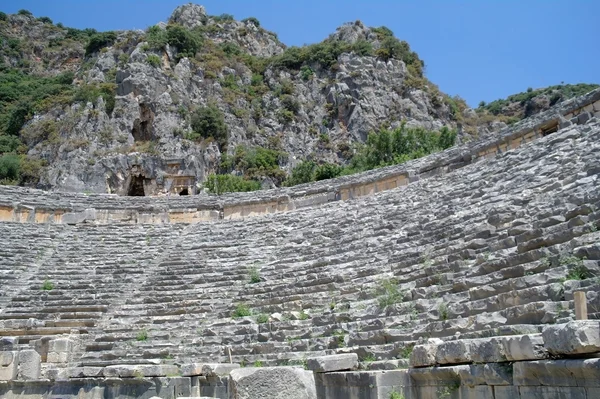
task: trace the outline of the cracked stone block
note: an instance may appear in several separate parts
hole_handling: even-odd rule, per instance
[[[566,324],[549,326],[544,329],[542,333],[545,348],[553,355],[574,355],[600,352],[600,322],[596,321],[582,321],[573,321]]]
[[[266,368],[241,368],[232,371],[229,378],[229,399],[316,399],[316,391],[313,373],[300,368],[288,367],[268,367]]]
[[[309,358],[307,360],[307,369],[316,372],[323,372],[340,371],[357,369],[358,363],[358,355],[355,353],[349,353],[347,354],[342,354]]]

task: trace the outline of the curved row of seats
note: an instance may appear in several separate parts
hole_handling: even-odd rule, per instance
[[[1,249],[3,288],[1,320],[3,335],[18,335],[23,345],[44,335],[78,332],[84,341],[77,364],[94,365],[149,362],[224,361],[278,365],[300,362],[307,356],[356,350],[362,358],[406,358],[412,344],[425,337],[448,339],[537,332],[546,324],[573,319],[573,290],[586,289],[590,302],[590,317],[600,317],[598,262],[600,258],[599,199],[600,123],[595,118],[586,125],[575,126],[490,159],[480,161],[444,176],[434,177],[369,197],[302,210],[237,220],[189,225],[48,225],[1,223],[3,245]],[[251,316],[232,318],[236,311],[241,315],[248,310]]]

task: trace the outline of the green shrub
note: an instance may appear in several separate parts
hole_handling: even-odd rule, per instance
[[[159,67],[161,63],[161,58],[157,55],[153,54],[149,54],[146,59],[147,63],[154,67]]]
[[[314,175],[314,179],[317,181],[339,177],[342,173],[344,168],[338,165],[330,163],[326,163],[316,167]]]
[[[385,166],[403,163],[409,160],[419,158],[434,152],[446,149],[454,145],[456,137],[456,132],[447,128],[443,129],[439,132],[431,131],[421,128],[407,128],[403,123],[402,126],[391,131],[383,129],[379,132],[369,134],[367,141],[359,150],[359,152],[351,159],[351,169],[355,171],[363,171]]]
[[[233,21],[234,19],[233,15],[225,13],[222,14],[218,16],[213,16],[213,19],[217,22],[226,22]]]
[[[17,14],[19,15],[32,16],[33,14],[29,11],[25,9],[22,9],[18,10]]]
[[[0,10],[0,21],[6,21],[8,18],[7,14],[5,12],[1,12]]]
[[[402,302],[404,298],[404,293],[398,289],[398,282],[394,279],[387,279],[382,281],[381,282],[381,286],[376,289],[376,294],[378,294],[378,303],[380,308],[384,309],[389,306],[395,304]]]
[[[235,318],[247,317],[252,315],[252,313],[250,309],[246,305],[242,304],[238,304],[235,309],[232,313],[232,317]]]
[[[286,94],[281,97],[281,102],[283,107],[294,114],[298,113],[300,109],[300,104],[295,97],[292,96],[288,94]]]
[[[168,42],[167,33],[165,29],[163,29],[157,25],[155,25],[148,28],[145,39],[151,49],[156,50],[162,50]]]
[[[257,316],[257,323],[259,324],[263,324],[268,322],[269,320],[269,316],[265,314],[261,314]]]
[[[258,19],[254,17],[247,17],[249,18],[242,19],[241,22],[246,23],[250,23],[257,27],[260,27],[260,23]]]
[[[193,58],[202,45],[202,38],[197,32],[193,32],[180,25],[168,25],[166,31],[168,44],[177,48],[178,52],[177,57],[179,59],[186,57]]]
[[[218,194],[218,195],[230,192],[247,192],[260,190],[261,186],[260,182],[253,180],[246,179],[242,177],[228,174],[210,174],[204,184],[209,193]]]
[[[300,72],[301,78],[306,81],[310,79],[314,74],[314,72],[309,66],[305,65],[301,67]]]
[[[394,391],[390,393],[389,399],[405,399],[404,395],[394,390]]]
[[[53,22],[50,18],[46,16],[42,16],[42,17],[37,18],[37,20],[43,23],[52,25],[53,23]]]
[[[316,164],[312,161],[303,161],[292,169],[292,171],[285,183],[286,186],[292,186],[300,184],[307,183],[311,182],[315,180],[315,175]]]
[[[115,32],[110,31],[108,32],[104,32],[95,34],[91,36],[87,45],[85,49],[85,55],[87,56],[96,52],[105,47],[112,45],[116,40],[117,36]]]
[[[191,117],[191,128],[195,134],[204,139],[211,137],[224,147],[226,145],[228,137],[228,129],[224,119],[223,113],[221,111],[217,106],[211,104],[211,105],[205,107],[201,107],[195,110]]]
[[[257,360],[253,363],[253,367],[263,367],[263,362],[261,360]]]
[[[48,291],[50,291],[54,289],[54,284],[50,281],[47,278],[43,283],[41,287],[41,290]]]
[[[107,114],[111,115],[116,103],[116,91],[117,85],[114,83],[94,83],[90,84],[83,84],[78,88],[73,97],[73,102],[81,102],[85,103],[90,102],[95,104],[98,98],[102,97],[104,101]]]
[[[231,42],[225,42],[220,45],[222,51],[229,57],[237,56],[238,55],[242,54],[242,51],[239,46]]]

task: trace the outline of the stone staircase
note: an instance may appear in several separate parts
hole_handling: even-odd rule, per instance
[[[600,122],[595,118],[584,125],[574,126],[502,154],[474,163],[446,175],[416,181],[406,186],[350,201],[263,216],[188,225],[79,225],[67,226],[3,223],[2,276],[13,276],[22,282],[27,272],[34,272],[23,286],[11,286],[1,311],[2,335],[19,336],[22,344],[53,334],[78,332],[83,343],[74,364],[90,366],[130,363],[238,362],[245,364],[278,365],[302,363],[306,357],[355,351],[361,359],[407,358],[414,343],[427,338],[449,340],[541,332],[542,326],[574,319],[573,291],[587,290],[591,318],[600,318],[600,193],[598,180],[600,155]],[[46,255],[39,263],[31,259],[41,246]],[[52,290],[40,289],[46,280],[55,284]]]

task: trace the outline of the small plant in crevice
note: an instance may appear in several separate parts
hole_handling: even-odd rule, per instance
[[[446,304],[445,303],[441,303],[438,307],[438,312],[441,319],[441,320],[445,320],[444,321],[448,319],[448,308]]]
[[[51,291],[54,287],[54,285],[50,280],[46,279],[43,283],[41,287],[41,290],[47,291]]]
[[[395,390],[390,393],[389,399],[405,399],[404,395],[400,393]]]
[[[401,349],[399,354],[402,358],[406,359],[410,358],[410,356],[412,353],[414,345],[407,345]]]
[[[303,310],[302,310],[299,315],[299,320],[307,320],[309,317],[309,315]]]
[[[137,335],[136,336],[136,340],[140,342],[142,342],[147,341],[148,337],[148,333],[147,330],[143,329],[144,330],[139,331]]]
[[[253,315],[250,309],[247,305],[243,304],[238,304],[235,309],[232,313],[232,317],[235,318],[240,318],[249,316]]]
[[[263,367],[263,362],[261,360],[257,360],[253,363],[253,367]]]
[[[398,282],[394,279],[387,279],[381,281],[381,286],[376,289],[376,293],[378,294],[378,302],[380,309],[384,309],[391,305],[396,304],[400,302],[404,299],[404,293],[398,289]]]
[[[263,324],[268,322],[269,320],[269,316],[265,314],[259,314],[256,319],[258,324]]]
[[[584,266],[584,259],[574,256],[564,255],[559,258],[560,265],[564,265],[570,267],[563,281],[574,280],[584,280],[595,276]]]
[[[335,337],[337,346],[339,348],[345,347],[345,335],[343,331],[341,330],[335,330],[333,333],[333,337]]]
[[[249,283],[254,284],[261,282],[261,278],[260,273],[257,267],[253,267],[250,269],[249,276]]]
[[[362,362],[367,363],[371,363],[377,360],[374,354],[370,353],[369,352],[362,360]]]

